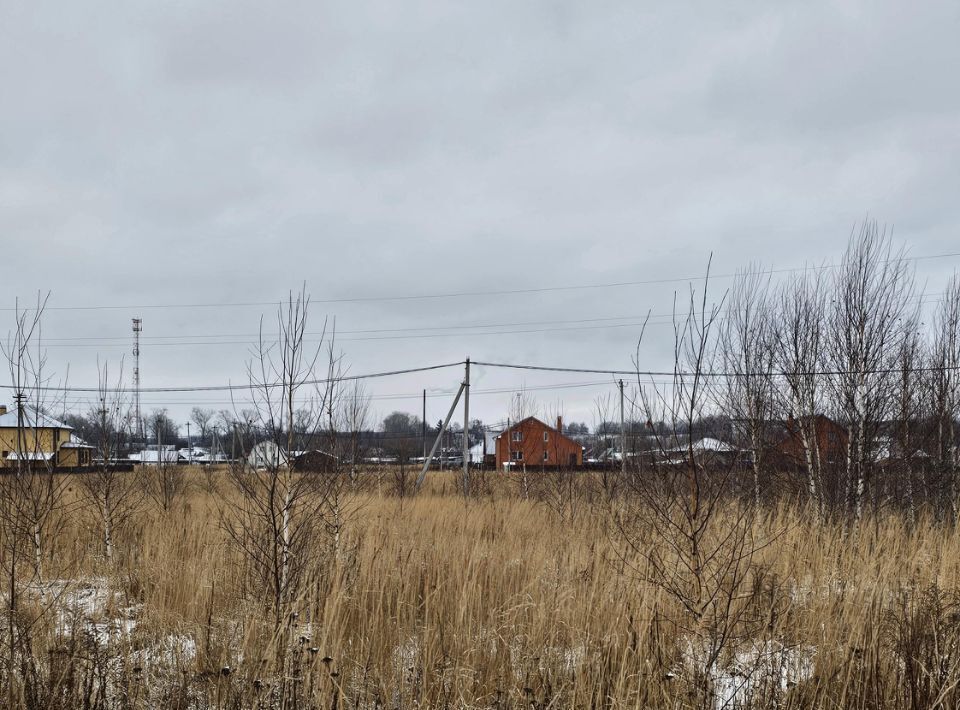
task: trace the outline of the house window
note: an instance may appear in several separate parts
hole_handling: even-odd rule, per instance
[[[511,437],[513,442],[520,442],[523,440],[522,433],[523,432],[518,430],[513,432]]]
[[[544,451],[543,454],[543,460],[544,462],[548,461],[549,457],[549,455],[547,451]]]
[[[521,451],[513,451],[512,453],[511,451],[511,456],[512,460],[518,461],[522,461],[523,459],[523,452]]]
[[[543,440],[544,442],[548,442],[549,440],[549,432],[545,431],[543,433]]]

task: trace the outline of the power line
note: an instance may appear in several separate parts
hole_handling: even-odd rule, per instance
[[[382,296],[364,296],[316,299],[309,299],[312,304],[362,303],[426,300],[471,297],[480,297],[592,290],[672,283],[684,283],[703,280],[704,274],[693,276],[638,280],[591,284],[569,285],[478,291],[467,291],[425,294],[405,294]],[[281,306],[283,301],[245,302],[117,305],[69,306],[49,306],[44,310],[57,311],[77,311],[212,308]],[[824,264],[822,265],[719,274],[710,274],[710,280],[732,278],[742,275],[768,275],[808,271],[816,271],[837,268],[843,264]],[[942,254],[910,257],[902,257],[884,262],[916,261],[959,257],[960,251]],[[2,308],[0,311],[15,311],[15,308]]]
[[[465,324],[442,326],[420,326],[400,328],[374,328],[351,330],[337,330],[335,341],[341,340],[340,335],[347,334],[395,333],[430,331],[463,330],[481,328],[496,328],[579,323],[609,322],[638,319],[637,313],[625,316],[573,319],[557,319],[553,320]],[[226,333],[222,334],[183,334],[163,336],[146,336],[141,339],[145,341],[162,340],[212,338],[258,338],[260,333]],[[53,338],[45,340],[46,345],[52,342],[95,341],[102,342],[127,340],[118,336],[78,336],[74,337]],[[263,333],[264,337],[276,337],[278,333]],[[324,335],[320,332],[310,332],[311,336]],[[670,314],[657,314],[653,317]]]
[[[751,376],[830,376],[891,374],[901,372],[901,368],[882,368],[866,370],[817,370],[789,372],[772,370],[767,372],[745,373],[722,371],[664,371],[631,369],[570,367],[552,366],[472,360],[473,365],[493,368],[531,371],[622,376],[679,378],[699,377],[704,378],[733,378]],[[356,375],[346,375],[338,377],[306,380],[296,383],[297,387],[386,377],[465,366],[465,361]],[[282,383],[261,383],[257,384],[141,388],[142,393],[165,393],[223,391],[249,391],[254,392],[281,387]],[[32,391],[107,393],[130,393],[130,388],[72,387],[37,386],[28,388]],[[911,368],[913,372],[939,372],[960,370],[960,366],[927,366]],[[3,389],[17,389],[12,385],[0,385]],[[515,391],[516,388],[506,388],[502,391]]]
[[[473,365],[498,368],[534,371],[594,374],[625,375],[643,377],[668,377],[689,378],[693,377],[710,378],[732,378],[774,376],[834,376],[892,374],[902,372],[902,368],[885,368],[857,370],[831,370],[786,372],[782,371],[752,372],[701,371],[697,372],[683,371],[669,371],[605,369],[562,367],[520,364],[484,362],[472,359]],[[910,372],[933,372],[960,371],[960,366],[928,366],[924,367],[912,367]]]
[[[658,376],[665,375],[673,375],[673,372],[653,373],[639,373],[635,370],[601,369],[557,367],[519,364],[488,362],[473,360],[474,365],[505,369],[514,369],[536,371],[559,372],[590,374],[628,375],[647,374]]]
[[[604,386],[611,383],[606,380],[590,380],[592,381],[560,383],[544,385],[524,385],[524,391],[552,391]],[[186,400],[147,400],[143,404],[156,407],[164,405],[169,406],[206,405],[210,406],[235,404],[234,400],[204,400],[188,399]],[[418,399],[423,396],[421,392],[414,393],[393,393],[369,396],[370,401],[398,401],[414,399]],[[501,387],[497,388],[485,388],[472,391],[471,395],[491,395],[512,393],[517,391],[517,387]],[[71,398],[58,401],[58,405],[64,404],[68,406],[81,406],[89,404],[96,400],[81,398]],[[446,398],[456,393],[456,389],[440,389],[427,392],[427,398]],[[240,400],[240,404],[255,405],[253,400]],[[350,400],[354,398],[346,394],[343,399]]]
[[[481,336],[612,329],[657,325],[671,325],[677,320],[683,320],[689,313],[673,313],[651,314],[648,318],[636,315],[600,318],[570,319],[494,324],[473,324],[450,326],[352,330],[338,331],[345,333],[412,332],[406,335],[349,338],[335,338],[332,342],[343,342],[445,338],[470,336],[474,337]],[[162,340],[166,342],[150,342],[151,346],[209,346],[232,345],[256,345],[259,334],[190,334],[171,336],[151,336],[150,340]],[[122,345],[120,338],[113,336],[79,336],[47,339],[41,344],[45,347],[109,347]],[[942,301],[942,293],[929,294],[918,294],[910,298],[920,303],[934,303]],[[513,328],[513,326],[535,325],[540,324],[606,323],[602,325],[581,325],[569,327],[527,328]],[[426,330],[459,331],[488,328],[512,328],[508,330],[486,330],[482,332],[419,333]],[[252,340],[200,340],[210,338],[234,338],[240,337]],[[732,310],[722,311],[722,320],[728,318]],[[304,340],[308,343],[318,343],[324,340]],[[265,334],[265,337],[274,337],[278,334]],[[628,321],[620,324],[611,321]]]
[[[517,335],[551,332],[594,330],[634,327],[641,327],[645,321],[641,319],[633,322],[604,325],[532,329],[516,329],[478,332],[417,334],[407,335],[350,338],[339,338],[334,342],[383,341],[419,339],[451,338],[519,334]],[[244,340],[228,341],[192,341],[180,342],[172,341],[151,343],[151,347],[192,346],[256,345],[255,341]],[[121,343],[77,343],[67,344],[46,342],[43,347],[81,347],[86,348],[95,347],[119,347]],[[324,341],[316,340],[306,340],[305,343],[319,343]]]
[[[387,377],[405,374],[437,370],[446,368],[462,366],[464,362],[459,362],[357,375],[347,375],[330,378],[304,380],[294,384],[299,387],[312,385]],[[256,392],[266,389],[273,389],[284,386],[280,383],[257,383],[259,384],[169,387],[140,388],[141,393],[197,392],[212,391],[251,391]],[[131,388],[70,387],[37,386],[27,388],[32,391],[107,393],[129,393]],[[12,385],[0,385],[3,389],[17,389]]]

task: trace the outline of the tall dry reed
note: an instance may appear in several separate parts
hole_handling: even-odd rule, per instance
[[[479,487],[485,493],[466,502],[457,492],[456,477],[436,473],[417,497],[396,497],[388,475],[365,471],[350,496],[350,512],[336,543],[321,533],[310,547],[306,581],[278,632],[265,599],[223,526],[231,490],[223,473],[193,470],[188,493],[169,511],[147,505],[116,535],[113,560],[105,557],[95,515],[71,484],[60,536],[50,551],[45,580],[30,582],[17,614],[32,623],[28,650],[1,659],[5,691],[16,707],[41,708],[288,708],[807,707],[896,708],[955,707],[960,670],[960,539],[954,529],[923,519],[910,530],[896,513],[863,520],[857,529],[821,522],[803,510],[783,504],[752,518],[752,537],[758,543],[738,592],[749,613],[709,669],[698,668],[697,636],[683,607],[647,574],[644,555],[626,544],[614,520],[622,500],[604,498],[584,475],[575,517],[554,509],[547,494],[524,498],[513,481],[491,474]]]

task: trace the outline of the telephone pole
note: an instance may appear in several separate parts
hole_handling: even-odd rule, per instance
[[[463,435],[462,449],[463,455],[463,475],[464,495],[469,496],[470,481],[469,464],[469,404],[470,382],[470,358],[467,357],[465,363],[464,396],[464,412]]]
[[[425,459],[415,485],[415,490],[419,492],[434,455],[440,445],[443,436],[456,409],[465,388],[465,381],[459,388],[451,406],[445,419],[440,422],[438,432],[431,449],[429,453]]]
[[[426,460],[427,452],[426,423],[426,389],[423,390],[422,411],[422,440],[423,456]]]

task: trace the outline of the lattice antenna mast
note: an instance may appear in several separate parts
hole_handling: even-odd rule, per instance
[[[132,328],[134,336],[132,353],[134,357],[133,378],[134,400],[134,432],[139,441],[144,441],[144,431],[141,413],[140,384],[140,370],[139,363],[140,349],[139,345],[142,328],[142,321],[139,317],[132,319]]]

